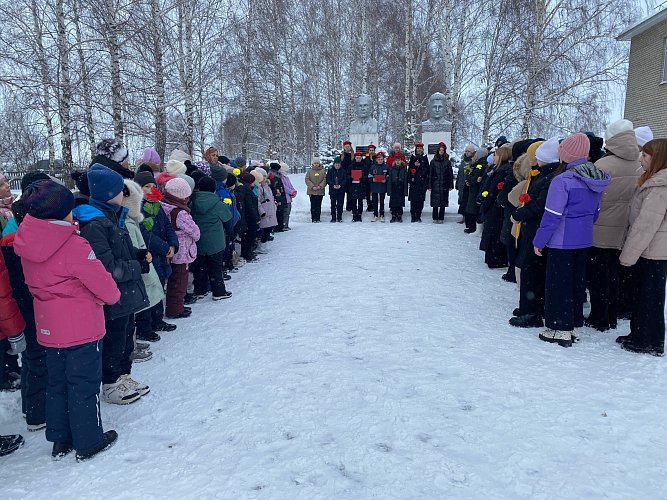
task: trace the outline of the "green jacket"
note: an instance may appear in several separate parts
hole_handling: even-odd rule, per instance
[[[164,290],[157,273],[152,263],[150,265],[150,272],[141,276],[145,286],[149,302],[149,307],[152,307],[165,298]],[[126,227],[133,245],[137,249],[148,249],[145,243],[138,224],[135,220],[130,217],[126,217]]]
[[[226,241],[224,228],[223,224],[232,218],[231,211],[219,197],[216,193],[199,191],[193,194],[193,200],[191,206],[191,215],[200,230],[201,237],[197,242],[197,249],[198,255],[212,255],[220,252],[224,250],[226,246]]]

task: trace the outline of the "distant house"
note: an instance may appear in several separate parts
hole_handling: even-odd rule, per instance
[[[650,126],[656,138],[667,138],[667,8],[632,26],[618,36],[617,41],[631,41],[624,116],[638,126]]]

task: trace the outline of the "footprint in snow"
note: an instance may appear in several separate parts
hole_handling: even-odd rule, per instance
[[[375,446],[375,448],[379,451],[387,453],[392,451],[392,447],[384,443],[377,443]]]

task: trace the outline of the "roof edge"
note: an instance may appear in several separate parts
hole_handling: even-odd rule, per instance
[[[636,36],[641,34],[663,21],[667,20],[667,7],[665,9],[639,21],[628,28],[616,37],[616,41],[629,41]]]

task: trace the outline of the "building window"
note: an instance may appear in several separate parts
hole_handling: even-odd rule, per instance
[[[662,83],[667,83],[667,38],[665,38],[664,48],[664,52],[663,57],[664,55],[663,66],[663,70]]]

